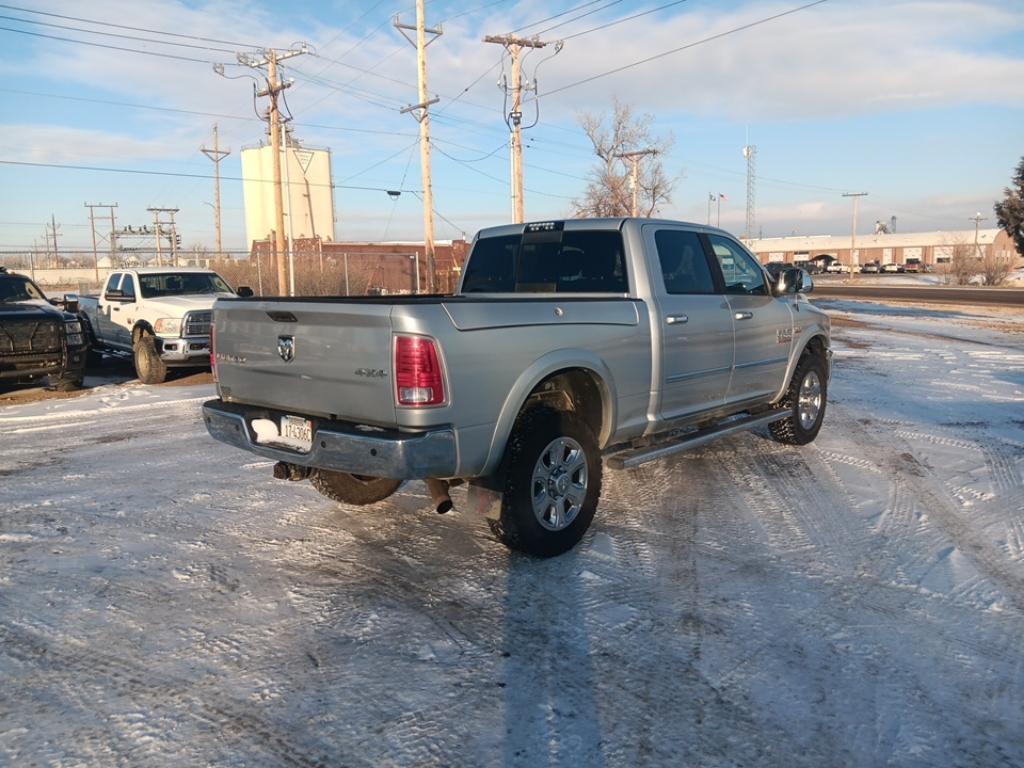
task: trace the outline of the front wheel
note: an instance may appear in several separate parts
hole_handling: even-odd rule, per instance
[[[798,363],[786,394],[778,406],[790,411],[787,417],[768,426],[772,436],[777,442],[793,445],[804,445],[814,440],[821,428],[827,404],[827,379],[824,362],[818,355],[807,355]]]
[[[403,481],[384,478],[378,478],[326,470],[318,470],[311,476],[311,482],[315,489],[324,496],[338,502],[356,505],[368,505],[384,500],[398,490]]]
[[[166,365],[161,359],[157,351],[154,335],[143,331],[138,336],[133,347],[135,369],[140,381],[145,384],[159,384],[166,381],[168,370]]]
[[[78,390],[83,386],[84,374],[79,373],[74,375],[49,376],[48,383],[51,388],[57,391],[66,392]]]
[[[499,521],[493,526],[501,541],[509,548],[539,557],[552,557],[566,552],[577,544],[592,522],[601,492],[602,464],[596,440],[589,426],[573,412],[564,412],[541,406],[530,409],[519,417],[507,447],[506,475]]]

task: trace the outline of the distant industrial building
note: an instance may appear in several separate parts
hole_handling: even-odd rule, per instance
[[[333,242],[335,235],[335,222],[330,149],[304,146],[290,136],[287,149],[282,151],[282,187],[284,191],[285,237],[291,236],[295,239],[319,239],[324,242]],[[257,147],[242,148],[241,155],[246,232],[248,244],[270,238],[276,227],[273,163],[272,147],[262,143]]]
[[[853,266],[874,262],[881,264],[904,264],[909,259],[919,259],[922,264],[929,266],[949,262],[957,245],[968,246],[973,254],[976,234],[974,229],[967,230],[906,233],[884,233],[856,235],[856,249],[851,253],[851,235],[796,236],[747,240],[746,245],[758,256],[762,263],[777,262],[791,263],[819,260],[825,257]],[[1017,256],[1012,238],[1003,229],[980,229],[977,233],[978,256],[993,255],[1015,263]]]

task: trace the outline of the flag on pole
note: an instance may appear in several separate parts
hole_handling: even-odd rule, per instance
[[[727,196],[723,193],[719,193],[719,199],[722,201],[726,201],[728,200]]]

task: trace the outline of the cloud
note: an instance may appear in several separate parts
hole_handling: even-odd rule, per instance
[[[198,137],[188,130],[155,139],[141,139],[130,135],[98,130],[50,125],[24,124],[6,124],[0,135],[0,155],[41,163],[83,163],[147,161],[163,160],[180,155],[186,149],[197,154]]]
[[[986,103],[997,104],[1019,103],[1024,97],[1024,78],[1019,77],[1024,57],[998,53],[990,41],[1024,31],[1024,15],[990,2],[964,0],[960,2],[876,2],[828,3],[561,92],[557,89],[600,73],[733,29],[794,7],[794,3],[752,2],[730,11],[685,5],[682,12],[670,18],[651,16],[568,41],[560,55],[542,68],[540,93],[557,91],[543,101],[549,111],[589,109],[606,104],[615,92],[648,110],[663,109],[739,119],[834,117],[945,105]],[[465,60],[474,55],[463,49],[453,56]]]

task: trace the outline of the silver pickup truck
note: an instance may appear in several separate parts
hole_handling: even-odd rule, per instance
[[[218,440],[276,460],[275,477],[311,480],[322,494],[345,503],[366,504],[388,497],[405,479],[426,479],[438,511],[452,508],[447,485],[465,479],[497,500],[492,528],[509,547],[540,556],[554,556],[574,546],[590,525],[598,503],[604,462],[613,469],[630,468],[742,430],[765,426],[779,442],[800,445],[813,440],[822,424],[831,369],[830,320],[803,297],[813,286],[804,270],[786,270],[773,282],[743,244],[719,229],[670,221],[631,218],[557,221],[487,228],[477,235],[455,296],[218,299],[214,309],[214,355],[219,397],[202,406],[208,432]]]

